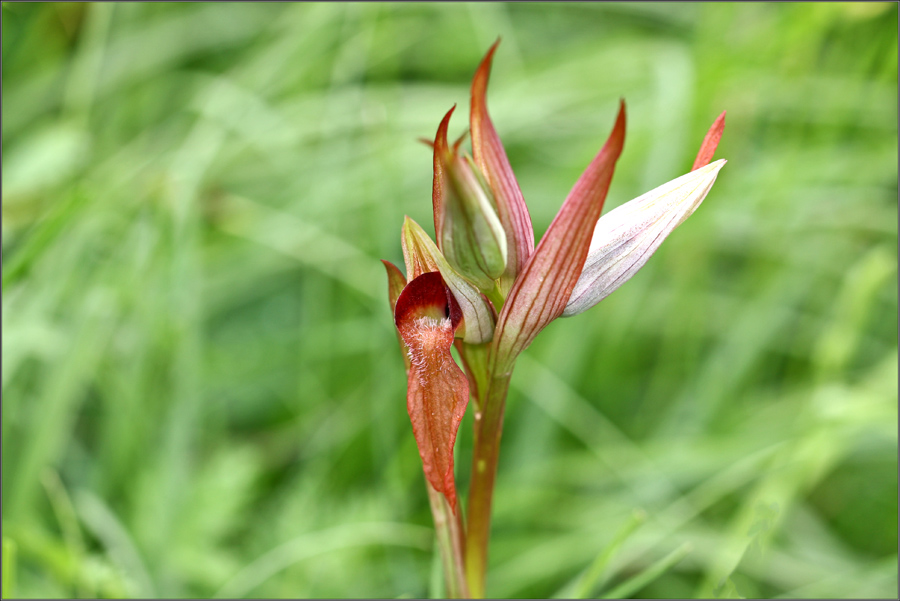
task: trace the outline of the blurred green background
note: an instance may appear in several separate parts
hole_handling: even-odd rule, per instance
[[[573,583],[596,558],[599,577],[589,594],[646,597],[895,597],[897,592],[897,380],[898,12],[896,4],[3,4],[3,172],[2,497],[5,596],[417,597],[442,594],[421,467],[405,408],[405,379],[387,302],[381,257],[402,265],[398,232],[406,213],[431,231],[431,155],[415,138],[432,136],[445,110],[459,102],[451,137],[467,125],[469,81],[488,46],[501,35],[488,101],[540,235],[610,130],[619,97],[628,104],[628,133],[606,210],[687,171],[707,127],[721,110],[729,111],[719,156],[730,160],[705,203],[626,286],[586,314],[552,323],[523,356],[513,379],[498,483],[488,593],[497,597],[572,595]],[[471,421],[465,421],[457,448],[458,479],[466,490]],[[628,524],[636,527],[623,544],[610,546]]]

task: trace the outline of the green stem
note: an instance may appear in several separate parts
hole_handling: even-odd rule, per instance
[[[490,530],[491,505],[498,460],[504,409],[511,373],[500,376],[495,375],[491,377],[486,393],[482,400],[481,409],[475,416],[473,460],[467,512],[466,577],[472,598],[483,598],[485,594],[485,581]]]
[[[433,488],[426,479],[426,484],[444,569],[446,590],[449,598],[468,598],[468,588],[465,576],[464,560],[465,542],[465,534],[459,511],[454,514],[444,495]]]
[[[494,288],[489,291],[486,291],[485,294],[490,301],[499,315],[505,301],[505,297],[498,284],[495,283]]]

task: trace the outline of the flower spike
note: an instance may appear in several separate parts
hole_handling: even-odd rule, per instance
[[[580,177],[515,283],[500,314],[494,341],[494,359],[498,373],[505,373],[511,369],[517,355],[528,346],[540,330],[562,314],[581,272],[590,246],[592,232],[599,216],[610,184],[616,162],[623,148],[625,131],[625,101],[620,101],[619,113],[607,142]]]
[[[499,38],[485,54],[472,79],[469,131],[472,144],[471,157],[459,149],[467,134],[448,145],[448,125],[456,105],[443,117],[433,140],[423,140],[433,151],[434,240],[414,221],[406,217],[401,238],[407,277],[387,261],[388,293],[407,366],[407,406],[422,461],[450,596],[462,598],[484,598],[492,502],[507,395],[516,358],[545,326],[556,318],[580,313],[606,297],[642,267],[664,239],[697,208],[709,191],[726,160],[711,163],[724,130],[724,111],[708,130],[690,172],[600,217],[613,174],[624,145],[626,115],[623,100],[607,141],[576,182],[537,247],[528,210],[502,144],[487,112],[486,91]],[[453,449],[470,394],[475,404],[473,444],[465,524],[457,508]],[[458,349],[458,366],[450,347]]]
[[[472,82],[471,91],[470,126],[474,161],[486,178],[494,196],[498,217],[507,235],[507,267],[500,279],[500,289],[504,294],[509,291],[518,274],[522,271],[534,248],[534,234],[531,219],[522,194],[510,165],[504,148],[489,116],[486,103],[486,93],[493,55],[499,43],[499,38],[488,51],[477,70]]]
[[[469,399],[468,380],[454,361],[450,352],[456,328],[460,325],[462,317],[460,309],[438,272],[429,272],[421,275],[410,282],[399,296],[395,309],[395,324],[409,351],[410,367],[408,375],[407,407],[426,477],[434,489],[444,494],[452,509],[456,513],[457,499],[454,475],[453,449],[458,429]]]

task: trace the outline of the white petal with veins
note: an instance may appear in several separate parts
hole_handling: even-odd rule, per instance
[[[593,307],[631,277],[641,268],[669,234],[693,213],[707,195],[726,160],[721,159],[669,182],[611,211],[599,219],[594,231],[587,259],[564,312],[563,317],[575,315]]]

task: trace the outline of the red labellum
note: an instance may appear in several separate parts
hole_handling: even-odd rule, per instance
[[[453,449],[457,432],[468,402],[469,395],[468,380],[454,361],[450,352],[455,332],[462,320],[462,312],[439,272],[428,272],[417,277],[405,287],[397,300],[395,311],[395,324],[408,349],[410,368],[408,375],[407,406],[426,478],[434,489],[444,494],[455,513],[457,501],[454,476]]]

